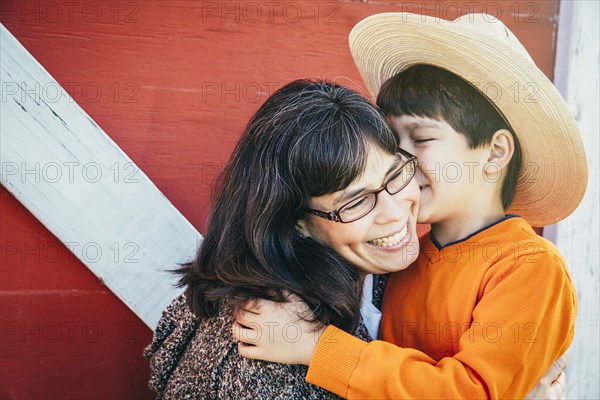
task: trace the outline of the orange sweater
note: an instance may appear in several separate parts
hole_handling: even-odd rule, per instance
[[[523,398],[538,382],[556,359],[566,351],[573,339],[577,303],[575,291],[563,259],[554,245],[537,235],[524,219],[513,217],[503,220],[459,242],[438,249],[427,234],[421,240],[421,254],[413,266],[390,276],[383,299],[380,340],[366,343],[332,326],[328,327],[317,345],[306,380],[346,398]]]

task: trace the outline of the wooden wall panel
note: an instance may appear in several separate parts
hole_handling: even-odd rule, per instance
[[[600,122],[598,115],[600,103],[600,31],[597,17],[600,13],[600,2],[562,2],[560,11],[555,84],[574,114],[581,131],[587,155],[589,172],[587,191],[578,209],[564,221],[544,229],[544,234],[561,249],[570,268],[573,280],[578,292],[578,312],[574,343],[571,349],[571,359],[567,377],[567,399],[600,399],[600,253],[598,245],[600,241]]]
[[[1,238],[0,303],[0,399],[126,399],[153,398],[147,387],[148,364],[141,356],[142,349],[152,338],[152,332],[82,264],[24,208],[3,188],[0,193],[1,216],[0,231]]]
[[[246,121],[271,92],[289,81],[301,77],[329,78],[366,92],[347,48],[347,35],[354,24],[370,14],[389,11],[415,11],[450,19],[467,12],[484,10],[501,18],[520,38],[542,70],[552,79],[559,0],[537,1],[219,1],[5,1],[0,2],[0,20],[151,179],[201,233],[208,213],[211,184],[237,141]],[[152,398],[146,387],[148,369],[140,354],[152,334],[75,259],[68,259],[68,252],[1,187],[0,191],[2,259],[0,290],[2,321],[0,394],[2,398]],[[104,336],[96,343],[50,342],[42,330],[73,322],[99,325]],[[126,332],[127,343],[111,338],[113,325]],[[58,248],[64,257],[56,261],[43,252],[49,247]],[[52,96],[51,88],[38,88],[40,96]],[[29,329],[23,338],[17,329]],[[35,341],[38,330],[41,334],[39,343]]]

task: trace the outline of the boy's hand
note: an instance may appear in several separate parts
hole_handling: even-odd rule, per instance
[[[525,399],[565,399],[566,382],[566,378],[564,370],[566,369],[569,359],[569,350],[556,361],[552,365],[547,373],[528,395]]]
[[[244,357],[288,364],[300,364],[309,365],[317,343],[325,328],[321,324],[307,322],[302,317],[306,318],[311,316],[311,312],[307,305],[296,296],[290,295],[287,303],[279,303],[261,299],[257,301],[247,303],[244,309],[238,311],[232,329],[234,338],[239,341],[238,347],[240,355]]]

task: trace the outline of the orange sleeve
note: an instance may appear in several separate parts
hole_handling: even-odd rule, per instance
[[[364,342],[332,326],[328,327],[317,345],[306,379],[310,383],[320,386],[345,398],[524,398],[559,356],[565,352],[572,341],[577,307],[575,293],[563,261],[553,254],[545,253],[525,256],[516,263],[492,266],[487,274],[478,304],[474,305],[471,326],[461,335],[455,355],[436,361],[418,350],[399,347],[383,341]]]

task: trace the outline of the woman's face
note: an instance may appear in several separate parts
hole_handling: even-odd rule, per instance
[[[413,178],[404,189],[392,196],[385,190],[378,194],[376,206],[370,213],[353,222],[347,223],[334,222],[315,215],[309,215],[298,223],[304,234],[332,248],[351,264],[366,273],[380,274],[402,270],[409,266],[417,257],[419,248],[416,226],[416,219],[418,211],[419,187]],[[360,197],[362,193],[380,188],[386,180],[406,159],[383,151],[375,146],[371,146],[368,155],[367,165],[363,174],[346,188],[338,192],[312,198],[310,204],[311,208],[328,212],[338,209],[342,205],[353,199]]]

